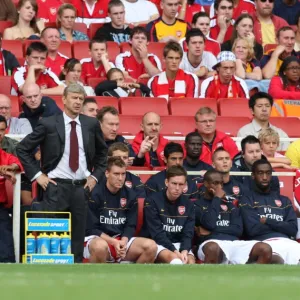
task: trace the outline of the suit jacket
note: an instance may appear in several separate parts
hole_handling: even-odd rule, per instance
[[[26,174],[30,180],[40,171],[47,174],[56,168],[62,157],[65,146],[65,126],[63,114],[58,114],[50,117],[41,119],[33,132],[25,137],[17,146],[17,154],[25,170]],[[84,149],[87,163],[87,167],[93,176],[99,180],[105,171],[107,158],[107,147],[104,141],[103,135],[97,119],[89,117],[84,115],[80,115],[79,118],[81,125]],[[41,162],[40,167],[36,162],[34,155],[34,150],[40,145],[41,153]]]

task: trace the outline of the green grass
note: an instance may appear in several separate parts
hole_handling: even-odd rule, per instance
[[[27,300],[75,300],[79,299],[86,300],[128,300],[133,300],[137,299],[148,300],[170,299],[175,300],[210,300],[214,299],[223,300],[227,299],[236,300],[256,299],[269,300],[287,300],[300,299],[300,267],[284,266],[261,266],[257,265],[237,266],[213,266],[205,265],[183,266],[157,265],[85,265],[0,265],[0,300],[13,300],[18,299]]]

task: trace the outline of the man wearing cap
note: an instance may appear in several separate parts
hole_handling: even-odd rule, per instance
[[[216,72],[215,76],[210,77],[203,81],[201,87],[200,98],[249,98],[249,92],[245,81],[238,77],[234,75],[236,67],[236,57],[232,52],[228,51],[221,51],[217,57],[217,64],[214,65],[213,68]]]

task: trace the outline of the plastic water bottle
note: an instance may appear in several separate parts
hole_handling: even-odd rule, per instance
[[[26,237],[26,253],[29,254],[35,254],[36,252],[36,241],[35,236],[31,233],[29,233]]]
[[[60,236],[55,232],[52,234],[50,234],[50,253],[53,254],[60,254]]]
[[[49,235],[45,233],[41,233],[38,237],[37,240],[38,254],[49,254],[50,252],[50,239]]]
[[[60,250],[61,254],[71,254],[71,240],[70,235],[65,232],[66,233],[61,234],[60,239]]]

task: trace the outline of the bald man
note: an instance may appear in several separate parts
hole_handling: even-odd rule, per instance
[[[0,115],[4,116],[6,118],[7,122],[7,127],[6,132],[7,134],[26,135],[32,132],[32,128],[29,121],[26,119],[19,119],[10,115],[17,113],[13,111],[12,110],[11,101],[9,97],[3,94],[0,94]]]
[[[60,108],[59,108],[54,100],[46,96],[42,96],[40,88],[37,84],[33,83],[29,83],[28,85],[24,86],[23,91],[23,96],[21,96],[23,103],[22,105],[23,111],[19,116],[20,119],[27,118],[29,121],[33,129],[35,128],[39,120],[39,119],[51,116],[61,112]]]
[[[137,156],[135,160],[136,164],[151,167],[161,166],[165,166],[164,159],[164,148],[169,141],[160,134],[162,126],[161,119],[159,115],[153,112],[147,112],[143,117],[141,125],[141,130],[135,137],[132,144],[132,147]],[[138,159],[139,163],[136,163]]]

